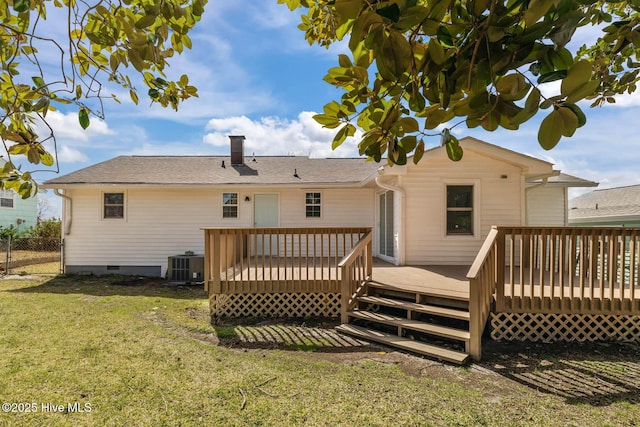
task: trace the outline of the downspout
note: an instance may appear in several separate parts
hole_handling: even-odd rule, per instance
[[[60,197],[69,202],[69,208],[65,210],[66,214],[64,232],[65,235],[69,235],[71,230],[72,220],[72,201],[71,197],[63,193],[61,193],[59,189],[54,189],[54,194]]]
[[[381,178],[382,178],[383,169],[379,169],[378,174],[375,178],[375,183],[381,188],[394,192],[398,192],[400,195],[400,217],[398,235],[398,265],[404,265],[405,261],[405,213],[405,190],[401,187],[394,186],[382,182]]]

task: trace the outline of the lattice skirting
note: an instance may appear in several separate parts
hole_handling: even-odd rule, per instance
[[[305,317],[309,316],[328,317],[338,317],[340,313],[340,293],[260,293],[258,294],[215,294],[211,296],[210,301],[211,316],[215,318],[234,317]]]
[[[640,341],[640,316],[588,315],[548,314],[532,313],[491,313],[491,339],[499,340],[540,341],[544,342],[565,341]]]

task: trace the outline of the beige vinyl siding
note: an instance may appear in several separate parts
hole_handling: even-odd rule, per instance
[[[373,226],[373,190],[364,188],[352,189],[314,189],[322,192],[322,218],[305,218],[305,189],[277,189],[271,190],[246,188],[196,189],[178,188],[138,189],[109,187],[104,190],[96,188],[66,190],[73,201],[73,221],[70,234],[65,236],[65,264],[77,266],[113,265],[118,266],[161,266],[162,274],[166,272],[168,256],[179,254],[189,250],[202,255],[204,248],[202,227],[253,227],[253,198],[256,193],[279,194],[280,227],[310,227]],[[125,219],[102,219],[102,196],[103,192],[125,192]],[[222,195],[226,192],[238,192],[238,218],[222,218]]]
[[[527,225],[534,226],[566,226],[565,211],[565,203],[566,191],[565,187],[546,185],[534,187],[527,190]]]
[[[521,171],[520,167],[477,154],[467,149],[461,162],[453,162],[444,156],[415,165],[409,166],[407,175],[402,176],[401,183],[406,192],[406,264],[420,265],[437,264],[462,265],[471,264],[490,229],[492,225],[520,225],[522,216],[522,188]],[[474,185],[474,236],[446,236],[446,189],[446,185]]]

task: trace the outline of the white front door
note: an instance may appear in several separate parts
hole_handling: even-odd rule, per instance
[[[278,194],[256,194],[254,197],[254,227],[259,228],[279,227],[279,199]],[[260,255],[269,255],[277,253],[276,243],[277,243],[275,236],[271,239],[268,235],[264,237],[257,235],[255,244],[256,253]]]

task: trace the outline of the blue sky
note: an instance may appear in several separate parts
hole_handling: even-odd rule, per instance
[[[76,113],[55,112],[48,115],[58,139],[60,172],[64,174],[119,155],[228,154],[228,134],[246,135],[245,151],[259,155],[293,154],[320,157],[357,156],[356,139],[347,140],[336,152],[331,150],[332,130],[323,129],[311,117],[341,93],[322,80],[327,69],[337,64],[337,54],[345,51],[344,44],[339,43],[328,50],[318,46],[309,46],[298,27],[298,16],[273,0],[209,0],[202,20],[192,34],[193,49],[173,59],[168,76],[190,75],[190,82],[198,87],[200,97],[186,101],[178,112],[150,105],[142,92],[139,106],[133,104],[126,93],[115,92],[123,103],[105,102],[105,121],[94,118],[86,132],[79,127]],[[542,114],[516,132],[503,130],[492,132],[458,126],[454,131],[457,137],[471,136],[552,162],[563,172],[599,182],[602,188],[640,183],[637,123],[640,119],[640,93],[622,98],[616,105],[593,109],[583,106],[589,122],[571,138],[564,138],[555,149],[546,152],[537,145],[537,130]],[[35,175],[39,182],[53,178],[54,174],[46,172]],[[429,146],[437,145],[440,138],[434,137],[426,141]],[[58,205],[52,201],[51,213],[57,215]],[[585,32],[579,39],[589,38]]]

